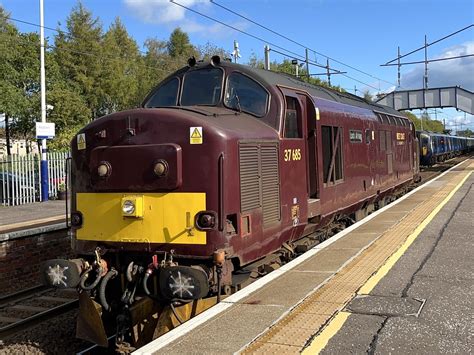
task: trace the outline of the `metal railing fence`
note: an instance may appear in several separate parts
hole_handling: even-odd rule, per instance
[[[0,157],[0,205],[8,206],[12,206],[36,202],[41,200],[41,195],[40,156],[37,154],[29,154],[27,155],[15,155]],[[68,152],[49,152],[48,157],[49,191],[50,198],[57,198],[59,189],[65,187],[66,169],[66,160],[69,154]]]

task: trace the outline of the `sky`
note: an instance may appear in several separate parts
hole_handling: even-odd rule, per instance
[[[433,42],[474,23],[474,0],[212,0],[173,0],[178,3],[262,39],[258,40],[190,11],[167,0],[82,0],[83,5],[99,18],[105,31],[116,17],[120,17],[130,34],[140,46],[150,37],[166,40],[177,26],[189,34],[191,42],[196,45],[203,45],[209,42],[232,52],[234,40],[238,41],[241,57],[238,61],[245,64],[253,54],[263,60],[265,43],[275,50],[270,52],[271,60],[293,59],[297,53],[302,58],[305,54],[304,47],[309,48],[309,60],[325,65],[328,56],[330,67],[347,73],[331,76],[332,84],[339,85],[350,92],[359,94],[367,90],[373,94],[392,91],[397,85],[397,67],[380,66],[396,58],[398,45],[402,55],[423,46],[426,34],[428,43]],[[460,86],[474,92],[474,56],[453,60],[437,62],[428,64],[428,87]],[[470,54],[474,54],[474,26],[428,47],[428,59],[435,59]],[[67,17],[73,7],[77,5],[76,0],[44,0],[45,27],[64,28]],[[39,0],[0,0],[0,4],[17,19],[39,24]],[[445,121],[448,129],[474,129],[474,116],[451,109],[428,110],[431,116]],[[401,66],[401,89],[422,88],[424,64]],[[227,11],[218,5],[228,8],[290,39],[283,38]],[[422,50],[401,59],[407,62],[419,61],[425,58]],[[38,31],[37,27],[16,23],[21,31]],[[310,72],[314,74],[325,71],[311,65]],[[53,36],[54,32],[46,30],[46,36]],[[287,57],[276,52],[287,52]]]

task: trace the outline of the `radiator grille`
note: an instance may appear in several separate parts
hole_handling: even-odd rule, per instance
[[[262,208],[263,220],[264,226],[280,220],[279,172],[278,165],[278,146],[277,142],[253,143],[240,143],[240,173],[241,195],[241,211],[245,213],[257,208]]]
[[[241,197],[241,212],[247,212],[261,206],[259,172],[259,152],[258,146],[246,144],[240,146],[240,175]]]

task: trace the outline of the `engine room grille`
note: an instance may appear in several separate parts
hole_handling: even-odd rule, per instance
[[[241,212],[244,213],[262,207],[263,221],[264,226],[280,220],[279,172],[278,165],[278,142],[252,142],[250,143],[240,143],[239,152],[240,162]]]

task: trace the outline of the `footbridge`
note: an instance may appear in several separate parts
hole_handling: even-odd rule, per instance
[[[474,93],[460,87],[453,87],[434,88],[411,90],[398,91],[394,91],[377,100],[376,102],[393,108],[397,110],[407,110],[433,108],[438,108],[453,107],[459,110],[470,114],[474,114]]]

